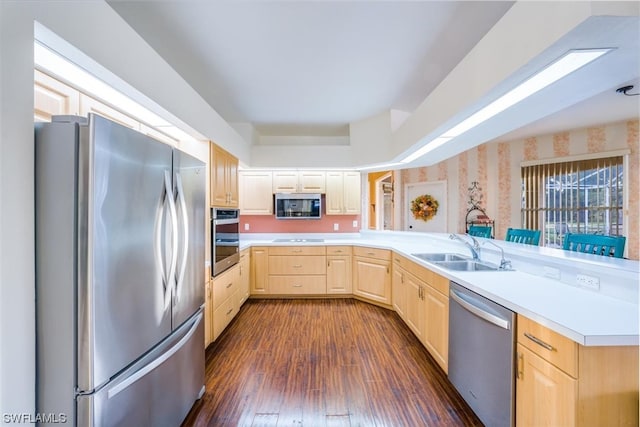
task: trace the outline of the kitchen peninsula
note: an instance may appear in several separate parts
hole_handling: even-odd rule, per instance
[[[511,261],[513,271],[456,271],[419,258],[413,254],[448,253],[469,257],[469,249],[461,242],[451,240],[448,234],[433,233],[380,232],[364,231],[351,234],[247,234],[241,237],[241,249],[250,249],[259,256],[259,260],[252,259],[252,281],[261,280],[260,293],[252,292],[251,298],[352,297],[396,311],[446,373],[450,365],[449,340],[449,281],[454,282],[514,312],[517,319],[514,326],[515,400],[516,425],[602,425],[617,419],[619,425],[635,425],[638,418],[638,281],[639,261],[601,257],[493,240],[500,248],[482,245],[480,259],[499,266],[502,256]],[[329,280],[335,281],[335,273],[321,268],[336,253],[337,247],[352,268],[338,270],[350,275],[352,293],[329,285]],[[297,272],[284,272],[280,259],[284,253],[295,257],[294,267],[302,269],[309,260],[314,266],[302,282],[295,279]],[[359,292],[358,271],[361,262],[372,268],[364,281],[371,292]],[[292,292],[281,286],[268,287],[284,279],[297,285]],[[584,276],[598,283],[598,290],[584,288]],[[411,304],[412,285],[420,302]],[[312,280],[313,287],[305,293],[305,281]],[[277,269],[270,277],[272,264]],[[320,286],[326,276],[327,286]],[[555,402],[552,409],[546,402]],[[407,290],[397,291],[403,285]]]

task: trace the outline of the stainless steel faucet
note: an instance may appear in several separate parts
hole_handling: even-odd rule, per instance
[[[483,244],[487,244],[487,243],[492,245],[499,249],[501,253],[501,259],[499,269],[502,270],[511,270],[512,268],[511,261],[504,258],[504,250],[498,245],[489,240],[483,242]]]
[[[473,245],[459,235],[455,234],[449,234],[449,238],[453,240],[457,240],[463,243],[468,247],[472,254],[473,260],[480,260],[480,245],[476,239],[472,236],[467,234],[465,235],[473,241]]]

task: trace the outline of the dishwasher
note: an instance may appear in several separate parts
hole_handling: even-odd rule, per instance
[[[515,421],[515,386],[514,367],[515,333],[515,314],[506,308],[454,282],[450,282],[449,337],[449,352],[448,375],[450,381],[480,419],[487,426],[513,426]]]

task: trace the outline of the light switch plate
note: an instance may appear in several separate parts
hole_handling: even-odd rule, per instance
[[[249,231],[250,229],[250,225],[249,223],[245,223],[244,225],[244,229],[245,231]]]
[[[338,223],[334,223],[333,229],[335,230],[333,231],[338,231],[339,229],[339,225]]]

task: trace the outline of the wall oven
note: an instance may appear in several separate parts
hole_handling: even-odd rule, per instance
[[[211,208],[211,257],[212,275],[216,276],[239,262],[239,210],[226,208]]]

